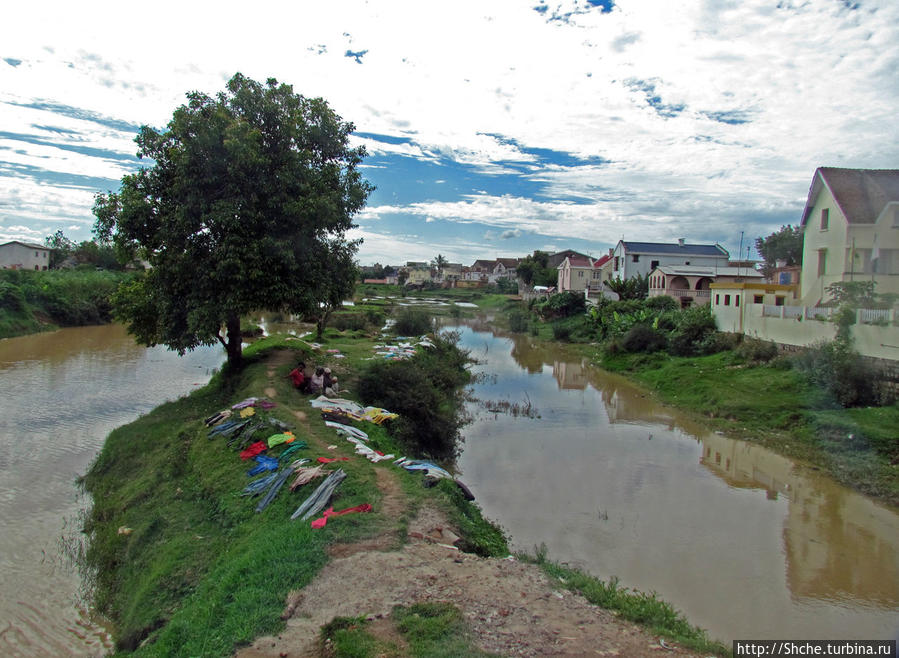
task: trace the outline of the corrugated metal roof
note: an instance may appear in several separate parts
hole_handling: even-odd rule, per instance
[[[671,255],[705,256],[728,257],[729,253],[720,245],[713,245],[685,244],[681,246],[680,244],[642,242],[620,241],[628,253]]]

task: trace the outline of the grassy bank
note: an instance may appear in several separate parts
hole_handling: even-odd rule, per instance
[[[270,417],[292,426],[298,439],[309,444],[294,457],[351,456],[352,445],[338,440],[285,377],[298,360],[331,365],[351,390],[365,359],[371,356],[373,340],[362,332],[328,331],[322,350],[313,352],[300,341],[274,337],[260,341],[246,350],[246,366],[239,372],[215,375],[209,385],[187,397],[167,404],[113,432],[83,482],[95,504],[85,527],[90,539],[85,563],[94,581],[96,607],[114,623],[117,649],[143,655],[174,656],[226,655],[260,635],[276,632],[284,623],[279,619],[288,591],[308,584],[327,561],[327,546],[392,532],[398,545],[405,536],[404,528],[424,500],[443,509],[463,533],[472,550],[485,555],[509,553],[503,537],[451,483],[429,489],[422,488],[420,476],[399,471],[406,503],[398,519],[377,513],[383,496],[377,485],[377,469],[399,470],[390,463],[372,464],[359,457],[339,464],[349,474],[334,498],[335,510],[371,502],[376,513],[350,515],[319,530],[288,518],[312,489],[291,493],[285,488],[261,514],[254,511],[259,499],[242,498],[239,494],[249,481],[246,472],[253,462],[243,462],[222,438],[209,439],[203,419],[246,398],[274,393],[278,406],[255,417]],[[399,453],[398,443],[381,427],[367,424],[373,448]],[[336,349],[347,358],[337,360],[325,350]],[[288,448],[284,444],[268,451],[276,456]],[[308,412],[308,420],[297,417],[296,412]],[[337,450],[325,450],[333,442]]]
[[[0,338],[4,338],[55,329],[59,327],[78,326],[106,323],[112,321],[110,298],[120,282],[130,275],[115,271],[98,271],[92,268],[87,269],[38,271],[16,270],[0,270]]]

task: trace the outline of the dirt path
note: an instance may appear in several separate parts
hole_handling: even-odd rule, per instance
[[[449,545],[457,536],[440,511],[425,507],[410,524],[405,545],[393,530],[360,543],[332,547],[332,559],[309,586],[290,594],[283,617],[287,619],[287,628],[277,636],[261,637],[236,654],[242,658],[277,657],[311,657],[320,655],[318,643],[320,627],[339,616],[367,616],[372,622],[370,630],[402,647],[402,640],[388,618],[393,607],[421,602],[451,602],[463,612],[480,649],[506,656],[701,656],[664,641],[635,625],[618,619],[613,613],[592,605],[579,595],[556,588],[537,566],[510,559],[483,558],[460,552]],[[395,473],[385,466],[375,469],[382,498],[376,511],[398,518],[406,505]]]

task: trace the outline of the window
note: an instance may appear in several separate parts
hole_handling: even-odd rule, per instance
[[[651,269],[654,269],[658,267],[659,265],[659,261],[657,260],[652,260],[651,263]]]
[[[638,254],[634,254],[633,256],[632,254],[632,262],[636,263],[639,262],[639,256]]]
[[[689,266],[690,265],[690,261],[685,261],[685,265]]]
[[[822,277],[826,272],[826,261],[827,249],[819,249],[818,252],[817,275]]]
[[[820,221],[820,230],[825,231],[823,230],[828,230],[829,224],[829,208],[824,208],[821,210]]]
[[[724,300],[724,304],[725,306],[729,306],[730,304],[730,297],[732,297],[728,294],[725,294]]]
[[[783,296],[776,296],[775,299],[775,306],[784,306],[785,301],[785,297]]]
[[[720,305],[720,295],[718,294],[716,294],[715,299],[715,303],[716,305]]]
[[[752,301],[756,304],[762,304],[764,301],[763,295],[754,295],[754,300]]]
[[[739,295],[735,295],[735,299],[734,297],[736,307],[739,307],[740,303],[740,297]]]
[[[613,269],[616,270],[620,269],[619,268],[619,257],[615,255],[614,260]]]
[[[579,278],[583,278],[584,274],[584,272],[582,271],[578,271],[578,276]]]
[[[899,229],[899,207],[893,207],[893,217],[892,228]]]

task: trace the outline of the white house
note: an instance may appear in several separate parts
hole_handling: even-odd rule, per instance
[[[694,305],[708,305],[711,299],[711,284],[718,282],[761,282],[765,279],[762,273],[750,266],[738,267],[731,266],[723,267],[701,267],[681,265],[666,265],[655,268],[649,275],[648,297],[669,296],[678,300],[683,307]]]
[[[869,170],[822,167],[815,171],[800,225],[803,232],[803,255],[800,296],[803,304],[813,306],[827,300],[826,286],[842,281],[871,280],[876,283],[875,291],[879,293],[899,293],[899,170]]]
[[[672,265],[694,266],[715,268],[728,266],[729,253],[719,244],[709,245],[687,244],[684,239],[679,239],[677,244],[619,241],[612,254],[612,277],[626,280],[639,275],[647,275],[659,266]]]
[[[592,279],[594,271],[593,260],[589,258],[584,258],[576,256],[570,256],[565,258],[558,267],[557,288],[559,292],[572,291],[583,291],[587,289]]]
[[[42,245],[17,241],[12,241],[0,245],[0,268],[9,269],[48,270],[49,266],[51,249]]]

